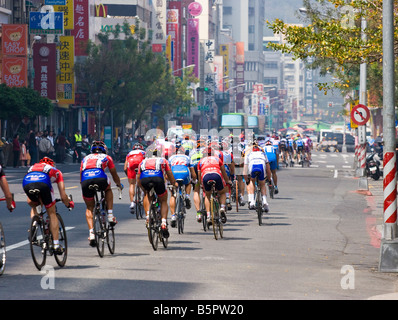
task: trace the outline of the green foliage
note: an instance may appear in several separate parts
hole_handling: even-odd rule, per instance
[[[0,84],[0,119],[20,118],[27,117],[32,118],[39,115],[47,116],[51,114],[53,107],[51,101],[46,98],[41,97],[38,92],[32,89],[23,87],[21,88],[9,87],[4,84]]]
[[[289,25],[278,19],[267,25],[276,33],[281,34],[286,41],[282,44],[270,44],[269,47],[290,54],[297,58],[307,61],[310,56],[314,62],[306,67],[319,68],[322,74],[331,73],[337,80],[332,84],[319,84],[319,88],[326,91],[332,88],[339,88],[344,94],[357,88],[359,83],[359,64],[368,63],[368,88],[375,103],[381,105],[382,89],[380,76],[382,69],[382,0],[354,0],[350,1],[338,0],[318,0],[314,1],[304,0],[304,5],[307,10],[306,16],[301,19],[307,25]],[[362,30],[361,25],[362,18],[366,19],[367,27]],[[398,22],[398,16],[395,16],[396,22]]]

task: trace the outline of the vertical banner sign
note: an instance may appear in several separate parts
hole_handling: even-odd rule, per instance
[[[176,9],[168,9],[167,11],[166,30],[167,36],[170,36],[173,44],[173,49],[172,47],[173,54],[172,58],[173,62],[173,70],[178,70],[181,64],[177,62],[181,59],[180,58],[178,47],[179,43],[178,39],[179,37],[178,15],[178,10]],[[174,73],[175,76],[178,73]]]
[[[191,18],[187,20],[187,65],[195,65],[194,69],[194,73],[195,77],[199,78],[199,19]]]
[[[312,114],[313,112],[313,71],[310,69],[306,69],[305,74],[305,113],[308,114]],[[309,64],[313,63],[313,59],[314,58],[310,57],[307,59]]]
[[[174,42],[175,55],[174,60],[174,70],[180,70],[174,73],[175,74],[173,75],[181,77],[183,72],[182,67],[182,17],[181,2],[179,1],[170,1],[169,4],[169,9],[172,9],[177,11],[177,24],[176,29],[177,31]]]
[[[214,59],[214,66],[215,80],[216,86],[218,91],[222,92],[223,90],[223,57],[221,56],[215,56]]]
[[[75,39],[75,56],[87,56],[86,49],[87,44],[89,37],[89,6],[88,1],[84,0],[74,0],[74,28],[72,34]]]
[[[54,7],[54,11],[57,12],[63,12],[64,14],[64,29],[67,30],[73,30],[74,28],[74,0],[67,0],[65,5],[55,5]]]
[[[10,87],[27,87],[27,57],[21,57],[3,56],[2,71],[3,83]]]
[[[236,45],[236,76],[235,85],[245,84],[244,83],[244,61],[245,63],[244,56],[244,42],[237,42]],[[237,112],[243,112],[244,104],[244,86],[239,86],[241,87],[237,87],[236,104],[236,108]]]
[[[74,36],[60,36],[60,44],[58,48],[59,52],[59,68],[60,72],[57,76],[57,98],[61,104],[75,104],[74,89],[75,85],[74,84]]]
[[[163,48],[166,44],[166,0],[152,0],[152,5],[153,3],[154,8],[152,16],[152,26],[153,30],[152,41],[152,48],[153,52],[163,52],[164,50]]]
[[[223,78],[224,76],[223,83],[223,88],[225,88],[225,90],[229,88],[228,76],[229,76],[229,45],[227,44],[223,44],[221,45],[220,46],[220,55],[223,56]]]
[[[28,49],[27,41],[28,29],[27,24],[2,24],[2,35],[3,33],[2,42],[2,51],[3,55],[12,56],[26,56]]]
[[[56,48],[56,44],[52,43],[35,43],[33,47],[33,55],[35,77],[34,80],[34,90],[38,91],[41,97],[44,97],[52,100],[56,100],[56,55],[57,57]]]

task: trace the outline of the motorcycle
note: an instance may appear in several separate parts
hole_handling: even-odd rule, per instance
[[[380,160],[379,162],[380,157],[379,156],[374,150],[375,149],[371,149],[371,153],[369,153],[366,157],[366,170],[367,176],[369,176],[375,180],[377,180],[379,179],[381,175],[379,167],[380,165]]]

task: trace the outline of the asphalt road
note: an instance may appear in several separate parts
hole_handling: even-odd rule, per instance
[[[195,219],[195,209],[190,209],[186,219],[185,234],[179,235],[176,229],[170,229],[169,247],[154,251],[148,241],[144,220],[138,220],[129,213],[127,187],[124,191],[122,200],[118,200],[115,192],[115,214],[119,220],[116,229],[116,252],[111,256],[107,250],[104,258],[100,258],[95,249],[88,246],[88,232],[79,183],[78,165],[59,165],[64,174],[67,193],[72,195],[77,207],[70,213],[61,203],[58,207],[68,229],[69,253],[66,267],[58,268],[53,257],[48,257],[49,273],[39,271],[34,267],[27,242],[29,222],[29,209],[21,185],[24,169],[5,169],[17,206],[13,213],[9,213],[2,202],[1,221],[5,229],[8,249],[6,272],[0,279],[0,299],[66,299],[193,300],[264,300],[268,299],[287,300],[307,299],[324,300],[367,299],[376,295],[395,292],[397,278],[394,274],[378,273],[379,248],[371,231],[376,225],[376,209],[370,210],[365,196],[357,193],[358,181],[353,175],[353,153],[343,154],[314,153],[312,168],[281,168],[278,172],[280,193],[273,199],[269,199],[270,212],[260,227],[254,211],[248,211],[247,206],[228,212],[228,220],[224,227],[224,238],[216,241],[211,232],[204,232]],[[118,167],[123,184],[128,185],[120,163]]]

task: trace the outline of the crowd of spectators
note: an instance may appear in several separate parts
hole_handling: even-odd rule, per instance
[[[42,157],[47,156],[51,158],[57,163],[63,163],[67,161],[68,154],[71,154],[73,162],[79,161],[80,152],[88,148],[91,142],[90,138],[86,136],[82,136],[82,144],[78,154],[76,151],[76,141],[75,136],[78,132],[72,135],[66,136],[64,132],[61,132],[56,136],[52,130],[36,131],[31,130],[23,137],[16,133],[12,138],[1,137],[0,142],[0,163],[3,167],[12,166],[15,168],[20,167],[28,167],[39,161]]]

